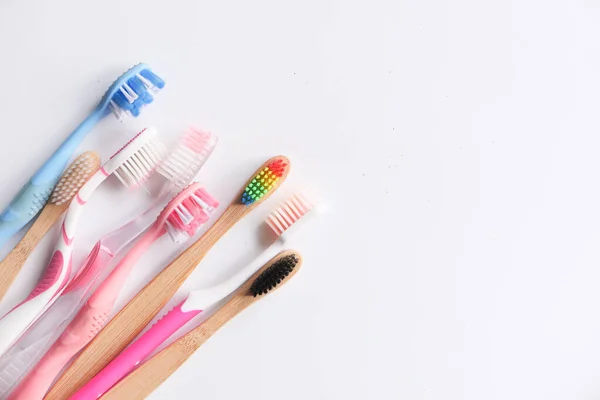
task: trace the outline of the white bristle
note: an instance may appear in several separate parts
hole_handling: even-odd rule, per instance
[[[192,129],[188,129],[182,138],[175,148],[158,168],[158,172],[171,182],[176,188],[181,189],[187,185],[197,174],[211,154],[217,142],[216,136],[212,134]]]
[[[186,233],[177,229],[168,221],[167,220],[165,224],[166,226],[167,232],[171,239],[176,243],[181,243],[185,241],[188,237]]]
[[[110,100],[108,105],[109,109],[113,114],[119,122],[123,122],[128,114],[126,111],[117,106],[117,104],[112,100]]]
[[[192,194],[191,197],[197,204],[205,210],[205,211],[210,212],[214,211],[214,207],[211,206],[207,204],[195,194]]]
[[[126,187],[138,186],[148,178],[161,162],[167,152],[160,141],[153,139],[146,143],[138,150],[117,168],[114,174]]]
[[[183,205],[179,205],[175,210],[178,215],[183,223],[185,225],[189,225],[193,220],[193,216]]]
[[[129,87],[129,85],[125,83],[119,90],[125,97],[129,102],[129,103],[133,103],[138,97],[131,87]]]
[[[148,80],[138,73],[137,75],[136,73],[137,78],[142,82],[147,89],[154,93],[158,93],[160,90],[160,89],[156,87]]]

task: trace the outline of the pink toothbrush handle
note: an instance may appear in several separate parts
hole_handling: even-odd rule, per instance
[[[132,268],[150,245],[161,236],[163,232],[152,227],[134,246],[93,294],[51,348],[34,369],[25,379],[10,400],[30,400],[41,399],[66,363],[78,352],[93,339],[103,327],[107,320],[114,303]]]
[[[147,357],[166,340],[179,329],[194,317],[199,314],[202,310],[192,310],[185,312],[181,310],[184,301],[177,306],[155,323],[147,332],[134,342],[92,379],[72,396],[70,400],[98,399],[115,384],[128,374],[143,360]]]
[[[59,373],[72,357],[86,345],[100,328],[99,327],[106,319],[109,314],[103,314],[101,323],[97,311],[92,309],[86,304],[57,340],[29,374],[12,394],[9,399],[12,400],[41,400],[44,396]]]
[[[56,250],[51,260],[43,277],[28,297],[0,319],[0,355],[6,352],[40,316],[49,305],[53,303],[68,281],[70,273],[70,257],[67,261],[60,250]]]

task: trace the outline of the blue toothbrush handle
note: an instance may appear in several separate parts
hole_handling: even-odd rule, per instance
[[[0,248],[15,234],[35,217],[47,201],[72,155],[81,142],[96,124],[106,114],[97,110],[82,122],[35,174],[0,215]]]

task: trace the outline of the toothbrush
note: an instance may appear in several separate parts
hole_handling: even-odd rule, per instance
[[[100,167],[100,157],[95,152],[86,152],[77,157],[61,177],[48,202],[33,225],[17,245],[0,263],[0,300],[3,298],[29,256],[40,241],[66,210],[71,199],[79,189]],[[30,215],[36,215],[37,203],[35,208],[30,209]]]
[[[263,265],[283,250],[289,243],[292,236],[314,211],[313,204],[301,195],[294,195],[286,202],[272,212],[265,221],[278,237],[267,250],[252,262],[232,277],[224,282],[211,288],[191,292],[187,298],[154,324],[150,329],[128,347],[105,368],[74,395],[71,399],[97,399],[121,379],[129,373],[172,335],[198,314],[221,301],[234,291]]]
[[[292,251],[282,253],[266,264],[239,288],[227,303],[204,322],[151,358],[122,380],[103,396],[102,400],[140,400],[145,398],[181,366],[188,358],[226,323],[242,311],[277,288],[288,282],[301,267],[302,261],[299,253]],[[96,399],[96,397],[84,397],[76,395],[70,400]]]
[[[64,218],[61,229],[61,234],[45,273],[28,297],[0,319],[0,355],[7,351],[25,331],[56,299],[66,287],[71,273],[71,257],[73,249],[73,241],[77,226],[77,222],[83,210],[84,206],[98,186],[109,176],[113,173],[128,185],[132,186],[144,180],[162,159],[164,151],[161,144],[156,138],[156,129],[148,128],[139,133],[124,146],[85,183],[72,200]]]
[[[129,344],[164,306],[209,251],[226,232],[266,199],[282,184],[289,172],[289,160],[285,157],[279,156],[270,159],[259,168],[238,196],[206,233],[164,269],[130,301],[78,355],[51,389],[46,396],[46,400],[67,398],[101,370]]]
[[[158,76],[145,64],[138,64],[119,77],[109,88],[95,109],[69,136],[21,190],[5,210],[0,215],[0,247],[4,245],[11,237],[32,220],[48,199],[61,174],[78,146],[97,123],[112,112],[121,123],[126,115],[137,117],[143,107],[153,101],[153,93],[157,92],[164,87],[164,81]],[[32,215],[31,210],[35,211]]]
[[[99,286],[64,332],[21,384],[10,396],[10,400],[41,400],[56,377],[69,360],[79,351],[100,331],[107,320],[115,301],[132,269],[142,256],[157,239],[168,233],[172,240],[179,243],[194,235],[201,226],[208,221],[210,215],[218,205],[217,201],[196,182],[184,190],[169,203],[156,221],[137,242],[106,279]]]
[[[0,358],[0,400],[6,397],[21,381],[57,339],[81,307],[91,287],[99,276],[107,267],[111,260],[153,223],[167,203],[193,180],[210,156],[218,141],[217,136],[209,132],[190,126],[182,134],[166,159],[159,164],[156,172],[165,177],[166,181],[155,203],[143,213],[120,228],[105,235],[96,243],[76,277],[70,283],[58,299],[9,351]]]

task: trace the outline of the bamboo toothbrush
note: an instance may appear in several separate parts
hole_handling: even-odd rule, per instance
[[[218,139],[215,134],[193,127],[188,127],[178,139],[166,159],[159,163],[155,173],[165,178],[156,201],[144,212],[119,228],[102,236],[93,248],[75,277],[56,301],[24,334],[15,345],[0,357],[0,399],[3,399],[13,391],[56,341],[83,305],[98,277],[109,268],[110,263],[125,248],[152,225],[167,203],[171,200],[193,180],[210,156],[217,143]]]
[[[10,395],[9,400],[41,400],[59,373],[72,357],[84,347],[102,328],[106,322],[121,290],[132,270],[142,256],[158,239],[168,234],[174,242],[181,242],[193,236],[202,225],[208,221],[213,210],[218,206],[218,202],[198,183],[193,183],[170,201],[153,224],[134,245],[125,256],[94,292],[60,337],[52,346],[23,381]]]
[[[75,392],[100,371],[131,342],[167,303],[208,252],[227,231],[274,192],[286,178],[289,172],[289,160],[281,155],[268,160],[256,172],[238,196],[206,233],[164,269],[129,302],[79,354],[46,396],[45,400],[66,399]]]
[[[159,320],[148,330],[122,352],[105,368],[78,391],[70,400],[97,399],[133,370],[171,336],[197,315],[212,307],[233,293],[260,268],[285,248],[289,248],[295,234],[300,228],[316,211],[312,203],[300,194],[296,194],[284,203],[271,212],[266,220],[266,224],[277,236],[270,246],[261,254],[229,278],[214,286],[193,291],[180,304],[176,306]],[[34,400],[31,395],[29,400]]]
[[[70,203],[61,227],[61,234],[58,239],[52,256],[44,274],[37,285],[25,299],[0,319],[0,354],[4,354],[43,313],[54,303],[64,290],[71,277],[71,266],[75,235],[86,203],[100,185],[112,174],[120,178],[128,186],[135,186],[144,181],[164,158],[164,151],[162,143],[156,137],[156,128],[147,128],[139,133],[110,158],[81,188]]]
[[[242,286],[222,308],[217,311],[202,324],[191,331],[148,360],[122,380],[103,396],[101,400],[133,400],[144,399],[172,374],[203,344],[226,323],[242,311],[291,279],[301,266],[302,260],[299,254],[293,251],[286,251],[277,256],[265,265]],[[85,398],[73,396],[72,400],[82,400]],[[86,400],[96,399],[96,397],[85,397]]]
[[[37,171],[0,215],[0,247],[36,216],[29,213],[30,207],[40,207],[45,203],[72,155],[82,141],[98,122],[112,113],[121,123],[126,116],[137,117],[145,106],[153,102],[155,94],[164,87],[165,82],[145,64],[139,64],[131,68],[117,79],[107,90],[97,106],[88,116],[65,140],[49,159]]]
[[[85,152],[76,158],[61,177],[48,202],[35,222],[17,245],[0,263],[0,301],[4,296],[20,271],[29,256],[37,245],[68,207],[71,199],[81,187],[100,167],[100,156],[94,152]],[[36,214],[43,203],[41,197],[38,202],[29,212],[30,216]]]

